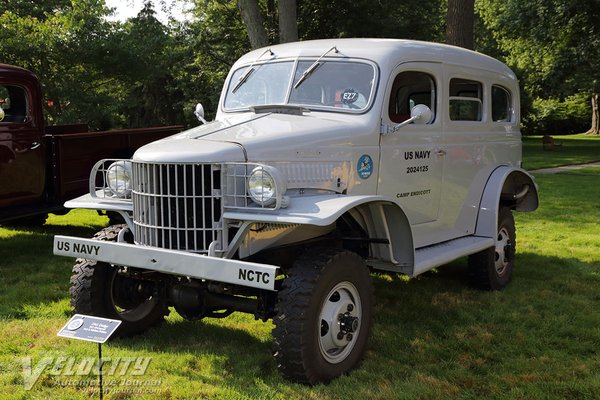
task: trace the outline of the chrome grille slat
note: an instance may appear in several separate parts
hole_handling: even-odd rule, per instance
[[[211,164],[157,164],[133,162],[133,186],[132,195],[134,207],[134,229],[135,239],[138,244],[170,249],[206,253],[210,244],[217,238],[221,209],[221,198],[214,195],[220,191],[220,166]]]

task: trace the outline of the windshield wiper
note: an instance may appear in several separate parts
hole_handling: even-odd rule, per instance
[[[339,53],[335,45],[325,52],[310,66],[303,72],[301,77],[298,80],[294,86],[294,89],[297,89],[311,74],[321,66],[320,60],[326,55],[333,50],[335,50],[335,53]]]
[[[240,77],[232,90],[232,93],[234,93],[247,81],[250,76],[254,71],[254,65],[259,61],[262,56],[268,52],[271,56],[275,54],[268,48],[257,57],[248,67]]]

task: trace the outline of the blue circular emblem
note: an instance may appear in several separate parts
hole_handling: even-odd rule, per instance
[[[363,155],[359,158],[357,166],[357,172],[359,176],[361,179],[365,179],[369,178],[372,174],[373,170],[373,162],[370,156],[368,155]]]

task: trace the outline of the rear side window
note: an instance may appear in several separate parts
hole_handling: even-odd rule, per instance
[[[451,120],[456,121],[482,121],[483,99],[483,88],[480,82],[464,79],[454,78],[450,80],[449,96],[449,115]]]
[[[27,94],[24,88],[18,86],[8,85],[0,85],[0,107],[4,112],[4,119],[0,122],[7,123],[22,123],[27,121]]]
[[[492,120],[495,122],[511,122],[512,114],[512,103],[511,94],[508,90],[503,87],[496,85],[492,85]]]

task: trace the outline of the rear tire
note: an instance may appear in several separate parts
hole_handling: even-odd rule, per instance
[[[168,313],[168,309],[163,301],[154,296],[150,296],[136,290],[141,287],[138,281],[122,273],[123,267],[111,265],[107,263],[84,259],[77,259],[70,282],[71,286],[70,290],[71,302],[75,313],[121,320],[122,322],[117,331],[119,336],[130,336],[142,333],[152,327],[162,322]],[[115,225],[103,229],[94,236],[95,240],[110,241],[116,241],[119,231],[127,225]]]
[[[499,211],[498,220],[498,230],[495,247],[490,248],[469,256],[468,267],[471,284],[476,288],[486,290],[501,290],[507,286],[511,280],[514,267],[516,244],[516,236],[514,219],[511,210],[506,207],[501,207]]]
[[[279,292],[273,331],[274,341],[274,356],[279,369],[286,378],[300,383],[313,384],[330,381],[358,366],[364,357],[372,324],[373,289],[369,272],[360,256],[345,250],[333,249],[319,249],[301,256],[289,271],[283,282],[283,289]]]

